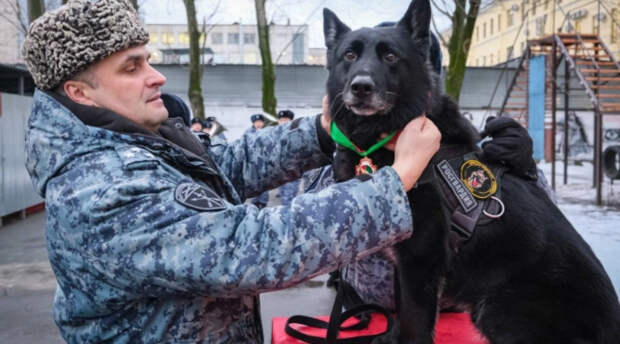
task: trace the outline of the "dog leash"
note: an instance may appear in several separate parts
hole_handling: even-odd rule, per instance
[[[352,287],[341,279],[338,282],[338,290],[330,315],[329,322],[323,321],[309,316],[297,315],[290,317],[287,321],[285,327],[285,332],[290,336],[294,338],[310,344],[369,344],[375,339],[387,334],[392,330],[393,324],[393,318],[389,311],[383,307],[373,304],[364,304]],[[341,331],[350,331],[359,330],[369,327],[371,313],[378,313],[385,317],[386,321],[386,327],[385,331],[372,335],[368,335],[339,339],[338,336]],[[292,327],[291,324],[298,324],[321,329],[328,329],[325,338],[304,333]],[[355,297],[350,301],[359,305],[341,313],[343,304],[347,302],[345,295],[350,295],[353,290]],[[344,322],[352,317],[356,317],[360,320],[353,325],[345,326],[341,326]],[[345,288],[350,288],[347,294],[345,294]]]

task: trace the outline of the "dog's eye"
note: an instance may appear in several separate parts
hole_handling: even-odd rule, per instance
[[[349,62],[352,62],[356,60],[357,58],[357,54],[355,52],[351,51],[347,51],[344,55],[344,59]]]
[[[393,63],[397,62],[399,58],[393,53],[389,52],[385,54],[383,58],[384,58],[385,61],[389,63]]]

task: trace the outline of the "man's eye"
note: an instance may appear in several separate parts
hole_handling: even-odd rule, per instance
[[[357,55],[355,52],[351,51],[347,51],[344,56],[344,59],[349,62],[352,62],[356,60],[358,56]]]
[[[389,63],[394,63],[398,61],[399,59],[394,53],[390,52],[389,52],[384,55],[384,60]]]

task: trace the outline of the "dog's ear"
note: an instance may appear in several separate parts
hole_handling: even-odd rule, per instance
[[[338,41],[342,35],[350,31],[350,28],[340,21],[336,15],[330,10],[325,7],[323,11],[324,23],[324,33],[326,48],[331,49]]]
[[[425,45],[426,47],[425,51],[428,50],[430,42],[430,27],[431,13],[430,0],[412,0],[412,1],[403,17],[396,26],[403,28],[409,32],[411,36],[415,41]]]

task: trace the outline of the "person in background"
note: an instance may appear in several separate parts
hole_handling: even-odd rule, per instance
[[[290,182],[283,185],[278,188],[278,196],[280,200],[281,205],[285,206],[289,206],[292,200],[297,194],[299,192],[300,178]],[[295,115],[293,111],[289,110],[282,110],[277,113],[278,121],[279,125],[283,125],[290,122],[294,119]]]
[[[252,134],[257,132],[259,130],[263,129],[265,125],[265,119],[264,115],[258,113],[250,116],[250,118],[252,125],[246,132],[244,135]],[[269,189],[259,195],[253,198],[250,202],[260,209],[266,207],[269,201]]]
[[[198,118],[192,118],[191,123],[191,131],[194,132],[202,132],[203,128],[203,121]]]
[[[252,126],[249,130],[249,132],[255,132],[256,130],[264,128],[266,120],[263,114],[258,113],[256,114],[251,115],[250,120],[251,120]]]
[[[184,124],[189,127],[190,125],[190,117],[191,115],[190,110],[186,103],[179,97],[175,95],[166,93],[162,93],[161,98],[169,114],[169,118],[175,118],[177,117],[182,119]]]

